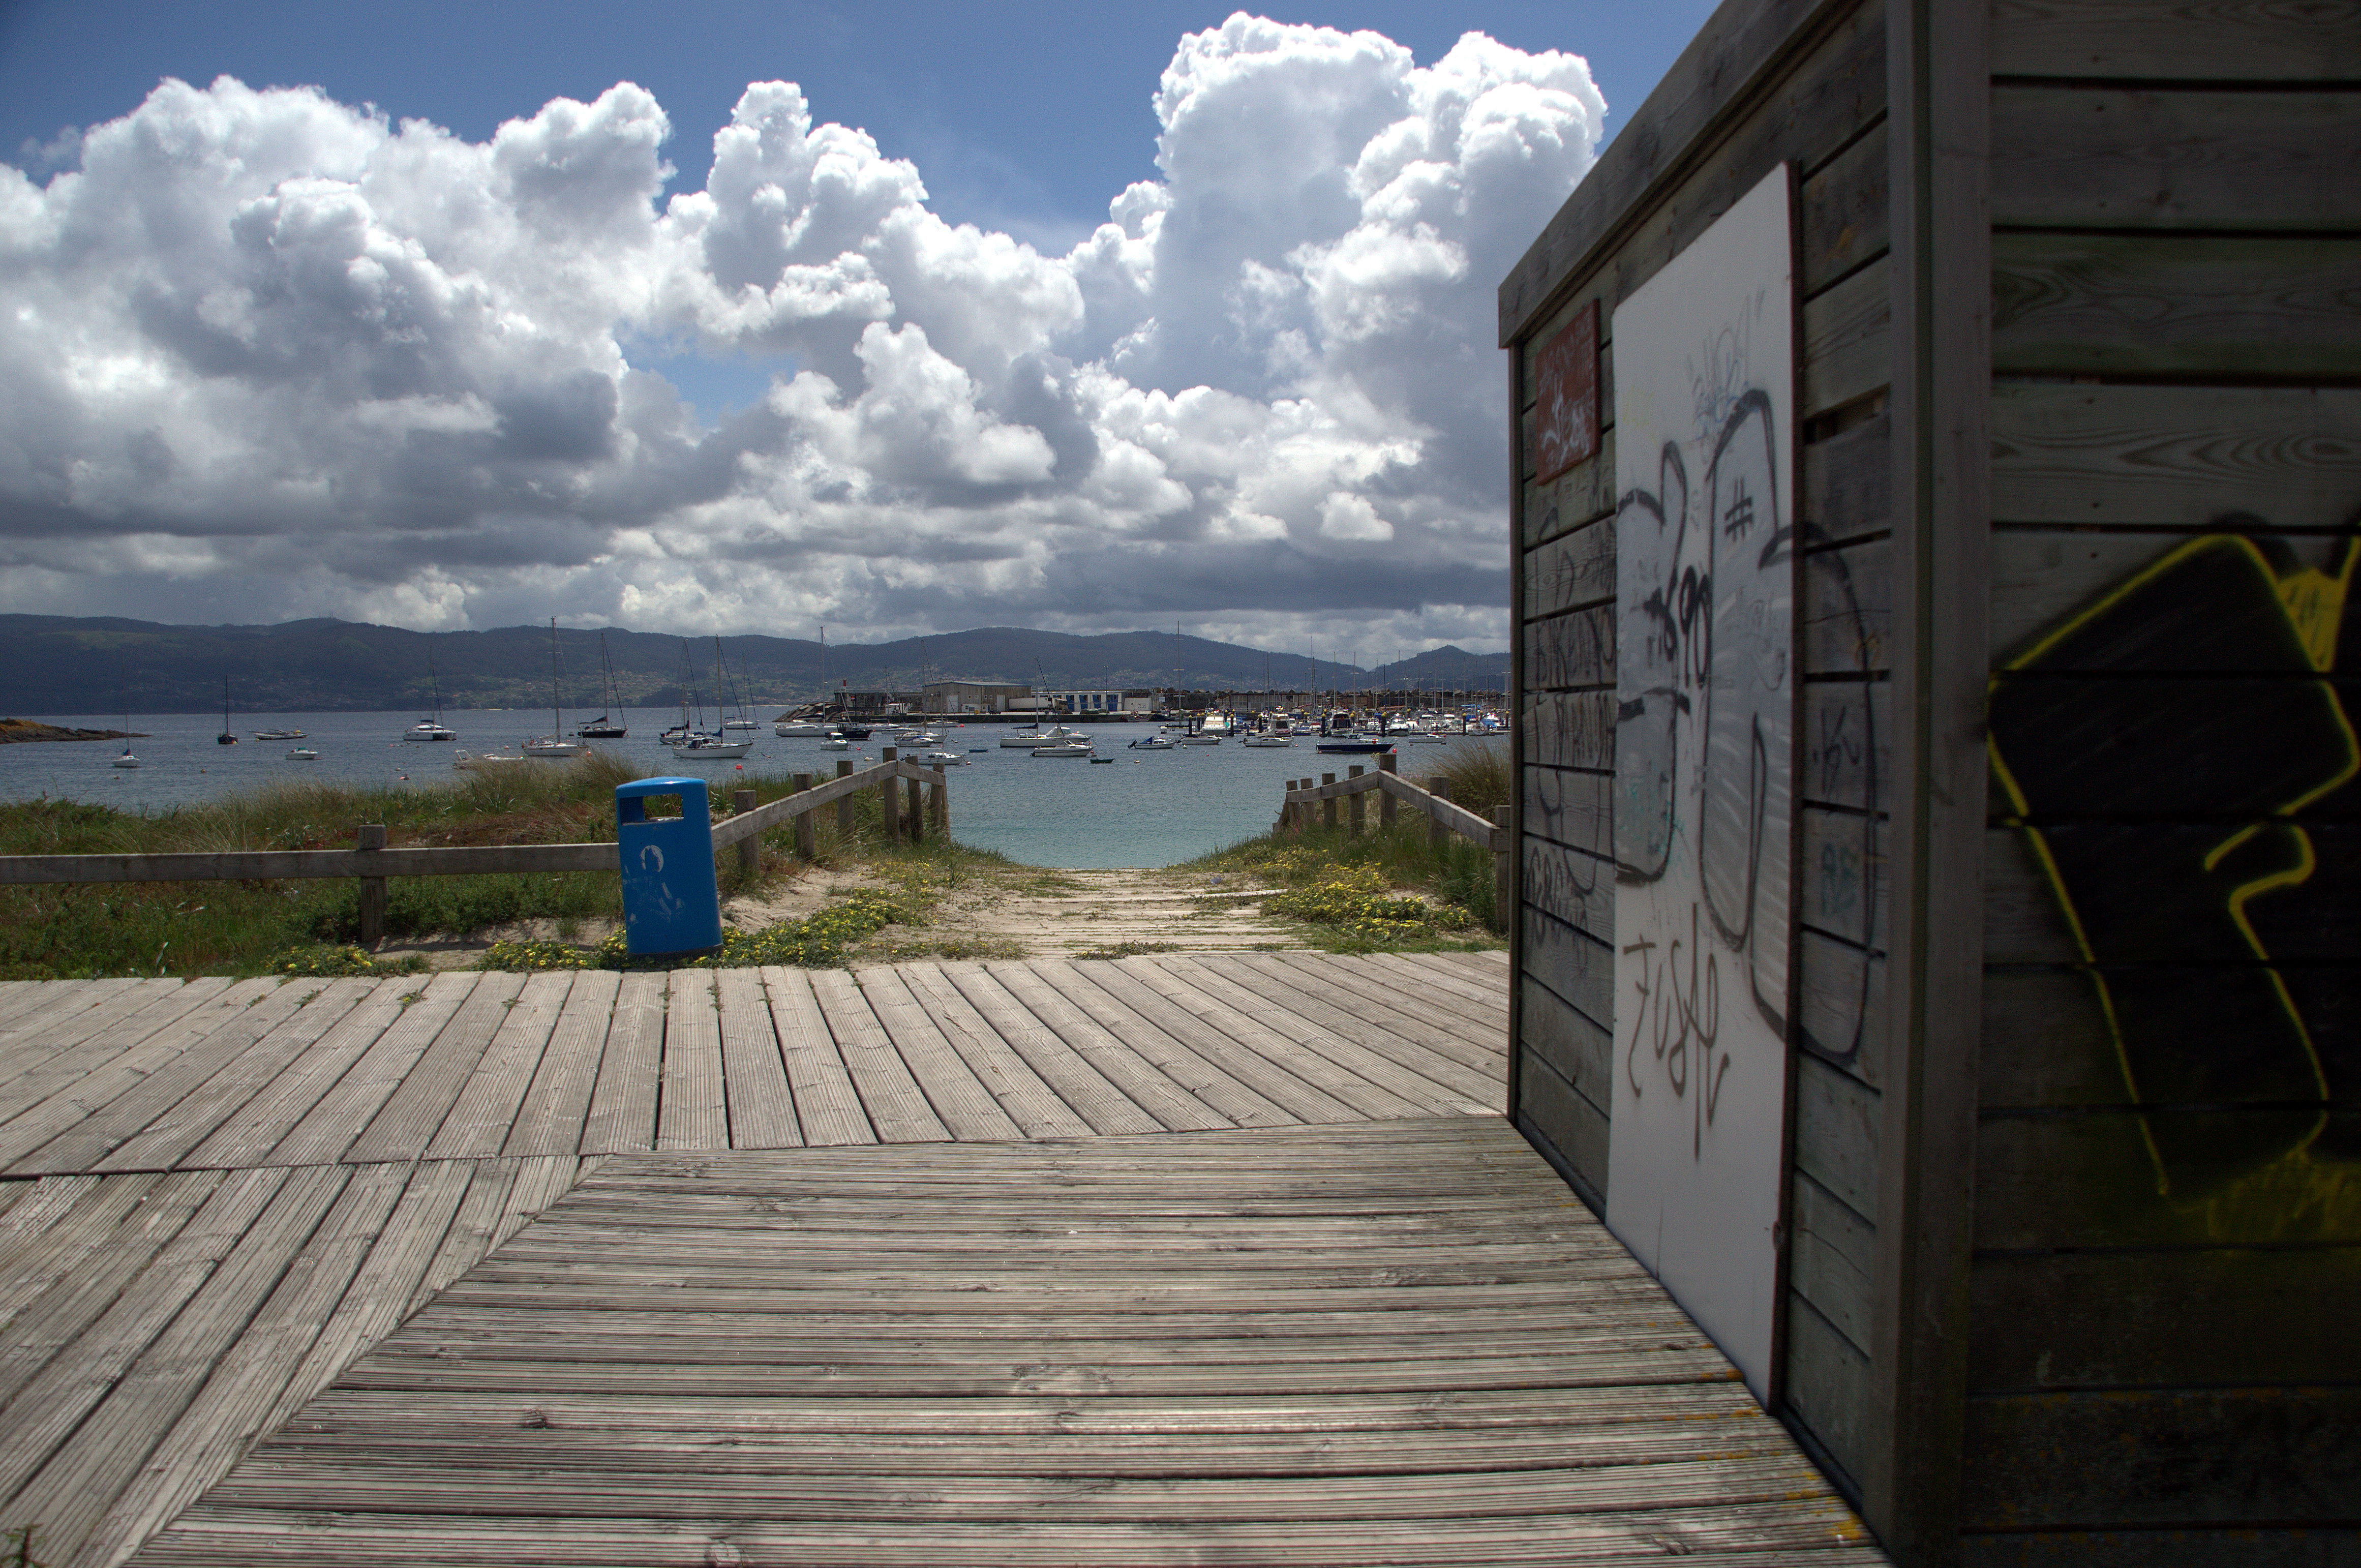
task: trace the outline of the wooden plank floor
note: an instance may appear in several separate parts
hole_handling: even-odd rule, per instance
[[[1499,1118],[1457,1117],[1089,1140],[622,1156],[608,1162],[355,1363],[135,1556],[135,1564],[1020,1564],[1597,1563],[1688,1555],[1723,1563],[1877,1563],[1856,1521],[1686,1319]]]
[[[806,1429],[851,1479],[815,1484],[873,1498],[881,1475],[851,1463],[873,1437],[932,1501],[916,1516],[884,1506],[873,1559],[994,1560],[954,1517],[1018,1447],[1093,1445],[1062,1396],[1089,1394],[1116,1448],[1236,1448],[1270,1409],[1288,1453],[1386,1453],[1418,1442],[1435,1402],[1508,1401],[1455,1442],[1554,1409],[1526,1438],[1531,1457],[1652,1420],[1675,1384],[1745,1413],[1719,1361],[1684,1340],[1696,1378],[1637,1382],[1608,1402],[1564,1409],[1517,1375],[1472,1393],[1447,1380],[1461,1349],[1355,1391],[1350,1294],[1251,1304],[1213,1287],[1187,1338],[1257,1342],[1283,1323],[1300,1356],[1263,1394],[1188,1392],[1157,1312],[1128,1322],[1117,1276],[1183,1274],[1182,1256],[1257,1268],[1290,1247],[1301,1255],[1246,1291],[1411,1278],[1433,1213],[1393,1240],[1344,1237],[1342,1210],[1172,1211],[1231,1167],[1342,1196],[1378,1176],[1437,1195],[1470,1180],[1435,1165],[1470,1128],[1499,1139],[1506,968],[1494,955],[1387,960],[1226,953],[1055,964],[923,964],[851,974],[780,970],[313,981],[92,981],[0,992],[0,1533],[32,1529],[32,1558],[53,1568],[109,1568],[131,1556],[314,1398],[338,1398],[376,1346],[401,1368],[421,1364],[390,1335],[422,1309],[481,1313],[487,1261],[549,1275],[522,1291],[536,1313],[503,1376],[533,1383],[547,1333],[583,1323],[618,1355],[648,1348],[705,1392],[625,1398],[616,1431],[664,1432],[629,1460],[653,1475],[682,1462],[679,1430],[700,1455],[663,1489],[693,1498],[746,1356],[776,1385],[824,1348],[837,1390],[760,1417],[733,1502],[818,1530],[800,1560],[865,1560],[804,1514],[747,1500],[805,1484],[754,1457]],[[151,1544],[159,1561],[511,1562],[532,1531],[453,1554],[429,1509],[430,1547],[382,1516],[333,1553],[215,1513]],[[1167,1541],[1199,1481],[1242,1475],[1182,1458],[1173,1471],[1105,1476],[1175,1514],[1077,1518],[1037,1539],[1032,1561],[1101,1561],[1096,1541]],[[660,1509],[614,1537],[588,1512],[536,1562],[764,1561]],[[763,1187],[806,1164],[836,1185],[814,1209],[806,1272],[784,1283],[766,1238],[752,1258],[731,1249],[744,1216],[694,1222],[706,1193],[761,1216],[785,1201]],[[1554,1291],[1502,1280],[1390,1303],[1388,1325],[1424,1329],[1404,1306],[1472,1312],[1455,1336],[1510,1331]],[[1060,1237],[1077,1177],[1117,1148],[1130,1185],[1101,1186],[1058,1266],[1018,1262],[1025,1238]],[[922,1392],[874,1397],[887,1343],[961,1345]],[[1478,1160],[1586,1225],[1554,1179],[1511,1139]],[[983,1418],[973,1474],[949,1461],[928,1401]],[[1051,1471],[1014,1475],[1004,1506],[1031,1519],[1078,1485]],[[1317,1174],[1352,1124],[1377,1131],[1367,1172]],[[1096,1304],[1037,1335],[1028,1283]],[[717,1289],[684,1338],[656,1318],[701,1281]],[[1535,1561],[1463,1519],[1461,1557]],[[1301,1399],[1392,1402],[1393,1417],[1288,1412]],[[561,1381],[516,1395],[533,1411],[598,1394]],[[688,1173],[713,1160],[748,1161],[749,1193]],[[1570,1255],[1582,1270],[1621,1255],[1593,1228]],[[961,1257],[982,1283],[951,1302],[942,1283]],[[1144,1397],[1160,1411],[1132,1431],[1119,1401]],[[1331,1550],[1303,1515],[1306,1562]],[[873,1217],[845,1223],[854,1199],[885,1204]],[[1630,1334],[1602,1318],[1576,1340]],[[412,1495],[391,1469],[378,1502]],[[581,1186],[615,1159],[618,1187]],[[1841,1516],[1814,1478],[1810,1508]],[[719,1351],[741,1319],[754,1337]]]

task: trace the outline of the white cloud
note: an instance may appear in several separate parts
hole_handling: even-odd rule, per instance
[[[1116,194],[1106,224],[1062,256],[934,214],[917,168],[815,114],[795,83],[753,83],[713,140],[702,189],[663,200],[673,126],[651,94],[622,82],[588,104],[559,99],[476,143],[300,91],[166,82],[132,112],[42,153],[71,163],[43,181],[0,165],[0,608],[256,620],[328,612],[433,627],[500,625],[553,613],[689,630],[838,626],[885,633],[998,622],[1086,629],[1180,619],[1287,646],[1306,636],[1501,641],[1505,575],[1501,379],[1491,337],[1493,284],[1589,164],[1604,108],[1579,58],[1521,54],[1473,33],[1427,68],[1387,39],[1239,16],[1181,41],[1158,89],[1159,179]],[[682,356],[783,367],[765,396],[705,423],[662,371]]]

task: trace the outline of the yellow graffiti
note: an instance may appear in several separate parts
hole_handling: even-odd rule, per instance
[[[2054,649],[2156,580],[2203,553],[2227,551],[2270,582],[2289,626],[2314,673],[2325,675],[2335,670],[2339,626],[2361,555],[2361,539],[2347,540],[2333,572],[2305,565],[2281,576],[2260,549],[2243,535],[2216,533],[2198,537],[2171,551],[2093,600],[1997,671],[1988,683],[1988,703],[2006,674],[2035,667]],[[2284,820],[2361,775],[2361,742],[2332,685],[2323,685],[2344,743],[2345,760],[2327,780],[2271,808],[2267,819],[2246,825],[2205,853],[2202,868],[2210,873],[2258,834],[2276,828],[2289,839],[2296,861],[2239,884],[2226,894],[2227,912],[2268,972],[2277,1001],[2290,1023],[2324,1102],[2330,1096],[2324,1063],[2300,1010],[2246,910],[2254,898],[2306,882],[2317,867],[2316,850],[2302,827]],[[2029,822],[2031,805],[1988,731],[1987,750],[1993,775],[2010,804],[2006,824],[2025,833],[2085,965],[2132,1103],[2144,1102],[2114,998],[2077,908],[2042,830]],[[2143,1117],[2139,1122],[2160,1197],[2171,1193],[2168,1171],[2152,1131]],[[2323,1111],[2293,1157],[2301,1157],[2329,1123]]]

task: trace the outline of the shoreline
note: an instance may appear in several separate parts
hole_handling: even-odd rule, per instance
[[[86,729],[57,726],[31,720],[0,718],[0,744],[81,741],[148,738],[147,732],[109,729]]]

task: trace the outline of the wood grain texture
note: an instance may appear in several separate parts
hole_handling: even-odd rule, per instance
[[[1997,76],[2080,79],[2115,78],[2183,82],[2230,81],[2263,82],[2361,80],[2361,10],[2345,0],[2289,5],[2283,0],[2001,0],[1993,7],[1992,69]]]
[[[2353,378],[2361,373],[2361,285],[2352,279],[2352,239],[2279,238],[2016,233],[1994,237],[1993,362],[1996,373]]]
[[[2361,151],[2361,121],[2350,92],[2252,93],[2180,89],[2000,85],[1992,93],[1992,217],[1995,225],[2229,230],[2302,229],[2350,232],[2356,225],[2350,174]]]
[[[1881,1560],[1779,1429],[1734,1392],[1722,1361],[1508,1129],[1494,1119],[1451,1117],[1351,1128],[960,1148],[960,1168],[1013,1213],[937,1205],[916,1216],[901,1194],[943,1158],[928,1146],[687,1156],[611,1162],[451,1293],[380,1343],[132,1559],[139,1563],[376,1554],[399,1538],[414,1561],[915,1561],[1166,1563],[1181,1554],[1252,1561],[1453,1563],[1782,1549],[1798,1563]],[[555,1264],[702,1277],[712,1241],[772,1259],[719,1313],[677,1300],[540,1295],[531,1283]],[[946,1283],[851,1315],[828,1304],[832,1256]],[[1193,1184],[1197,1211],[1178,1225],[1159,1218],[1173,1179]],[[994,1271],[991,1297],[955,1288],[981,1256]],[[1273,1229],[1275,1191],[1306,1230]],[[1459,1291],[1445,1307],[1404,1299],[1434,1288]]]
[[[1881,258],[1805,302],[1795,347],[1802,368],[1801,418],[1806,419],[1854,402],[1885,386],[1891,376],[1892,287],[1887,263]]]
[[[1525,554],[1522,567],[1524,577],[1523,613],[1529,620],[1557,614],[1578,606],[1611,601],[1615,592],[1616,550],[1614,524],[1610,518],[1592,521]]]

